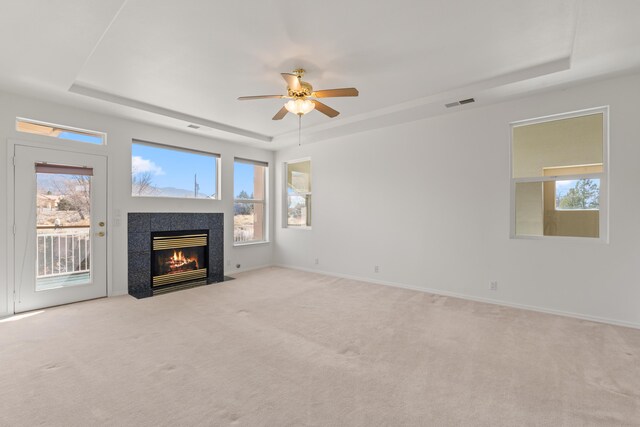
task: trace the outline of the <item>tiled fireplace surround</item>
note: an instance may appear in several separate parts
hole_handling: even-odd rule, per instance
[[[209,229],[208,283],[222,282],[224,278],[224,242],[223,238],[224,218],[222,213],[128,213],[128,284],[129,294],[137,298],[145,298],[153,295],[151,284],[151,232],[162,231],[199,230]]]

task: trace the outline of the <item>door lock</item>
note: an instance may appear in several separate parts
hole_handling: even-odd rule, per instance
[[[101,222],[103,221],[99,222],[99,224],[97,224],[101,227],[104,227],[105,226],[105,222]]]
[[[105,235],[105,233],[101,231],[97,233],[97,236],[100,237],[104,237]]]

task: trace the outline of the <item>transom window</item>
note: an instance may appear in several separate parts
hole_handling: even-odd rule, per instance
[[[46,136],[79,142],[101,145],[106,144],[106,134],[102,132],[92,131],[69,127],[23,118],[16,118],[16,130],[20,132],[28,133]]]
[[[512,125],[511,159],[512,187],[512,237],[554,236],[594,238],[607,241],[606,219],[607,195],[606,190],[608,142],[608,108],[600,108],[580,112],[514,123]]]

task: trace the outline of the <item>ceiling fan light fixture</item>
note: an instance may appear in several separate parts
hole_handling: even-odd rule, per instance
[[[291,100],[285,103],[285,108],[290,112],[297,115],[301,116],[307,114],[315,108],[315,104],[311,101],[306,99],[294,99],[296,100]]]

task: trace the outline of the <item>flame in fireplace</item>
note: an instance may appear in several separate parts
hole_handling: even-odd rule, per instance
[[[182,251],[178,251],[174,250],[173,255],[170,259],[169,263],[171,270],[175,270],[188,265],[193,264],[194,269],[199,269],[197,257],[191,258],[185,256]]]
[[[182,251],[177,251],[176,253],[175,249],[172,257],[172,261],[175,263],[183,263],[185,262],[185,258]]]

